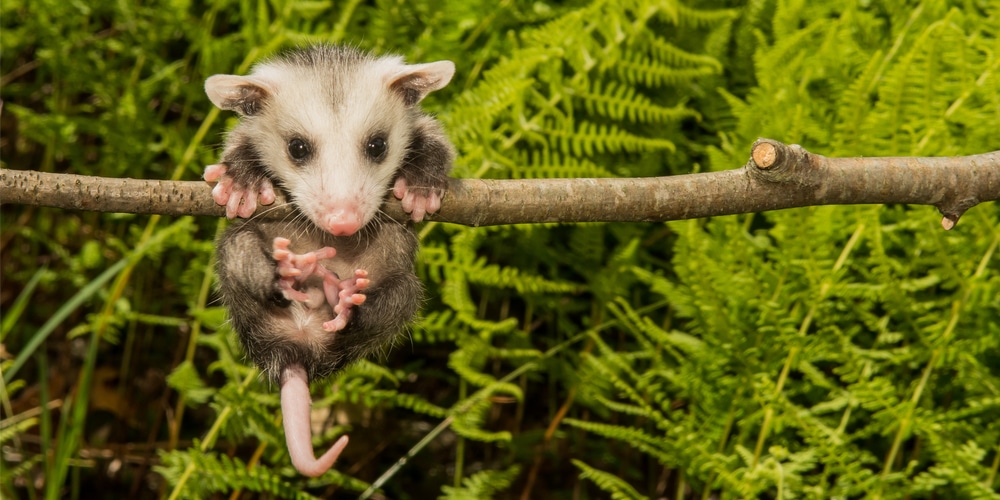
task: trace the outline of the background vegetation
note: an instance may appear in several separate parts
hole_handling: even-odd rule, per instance
[[[363,362],[313,387],[321,445],[348,431],[352,442],[335,470],[316,480],[299,477],[287,463],[276,392],[244,363],[212,292],[213,239],[225,222],[209,218],[168,218],[3,206],[0,245],[3,367],[0,493],[5,498],[353,497],[375,484],[385,498],[516,498],[998,498],[1000,453],[1000,207],[990,203],[972,209],[953,232],[942,232],[934,209],[902,206],[821,207],[663,224],[532,225],[484,228],[424,224],[419,272],[429,291],[422,319],[386,358]],[[744,164],[752,140],[763,135],[831,156],[974,154],[1000,148],[1000,1],[676,1],[276,0],[101,2],[5,0],[0,8],[3,167],[118,177],[194,179],[214,160],[233,115],[216,113],[201,89],[205,76],[247,71],[252,63],[284,47],[321,40],[404,54],[411,61],[456,60],[457,80],[425,104],[443,120],[460,153],[457,177],[647,176],[733,168]],[[409,463],[378,480],[425,437],[433,438]]]

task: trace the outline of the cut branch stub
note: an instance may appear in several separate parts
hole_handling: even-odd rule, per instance
[[[770,140],[766,139],[759,139],[752,145],[751,157],[755,166],[761,169],[769,169],[780,161],[779,156],[781,150],[777,144]]]

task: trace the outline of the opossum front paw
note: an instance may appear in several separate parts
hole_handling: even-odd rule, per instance
[[[324,259],[334,258],[336,251],[333,247],[325,247],[321,249],[303,254],[296,254],[287,249],[291,241],[285,238],[276,237],[273,243],[273,258],[277,263],[278,285],[286,299],[300,302],[304,302],[313,307],[320,305],[311,303],[315,301],[312,296],[298,289],[305,280],[313,275],[318,275],[323,278],[324,299],[333,306],[338,300],[338,281],[335,275],[318,262]]]
[[[401,200],[404,211],[410,214],[413,222],[421,222],[426,214],[433,213],[440,209],[443,189],[432,187],[426,187],[410,186],[403,176],[397,179],[393,188],[393,193],[396,198]]]
[[[207,166],[203,177],[208,184],[217,183],[212,190],[213,198],[217,204],[226,206],[226,217],[231,219],[237,216],[248,219],[256,210],[259,197],[259,202],[264,205],[269,205],[275,201],[275,194],[273,186],[269,179],[262,177],[259,181],[249,184],[237,181],[234,177],[227,174],[226,164],[221,163]]]
[[[334,311],[337,315],[334,319],[324,323],[323,326],[324,330],[331,332],[339,331],[345,328],[349,319],[354,306],[358,306],[364,303],[367,297],[365,294],[359,293],[369,286],[368,272],[365,270],[357,269],[353,278],[340,280],[337,286],[339,290],[337,303],[334,306]]]

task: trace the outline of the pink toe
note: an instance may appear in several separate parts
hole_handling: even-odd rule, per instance
[[[427,200],[427,212],[432,213],[437,212],[440,208],[441,204],[441,200],[440,195],[436,192],[432,192]]]
[[[407,191],[400,201],[405,212],[411,213],[414,208],[415,201],[416,197],[414,193]]]
[[[214,164],[206,167],[203,176],[203,178],[206,182],[210,183],[218,181],[226,172],[226,167],[222,164]]]
[[[411,217],[414,222],[421,222],[425,215],[425,205],[422,203],[416,203],[413,207],[411,214]]]
[[[268,205],[274,202],[276,197],[273,185],[269,179],[265,178],[261,181],[260,187],[258,191],[259,199],[261,204]]]
[[[394,196],[398,199],[403,199],[407,192],[407,184],[405,178],[399,177],[396,181],[393,188],[393,192]]]
[[[246,218],[250,218],[256,210],[257,204],[255,197],[249,196],[244,199],[244,203],[239,207],[238,212],[239,217]]]
[[[343,330],[346,326],[346,320],[339,315],[332,320],[326,322],[322,325],[324,330],[328,332],[335,332]]]
[[[226,214],[227,218],[232,219],[236,217],[239,213],[240,203],[242,198],[241,193],[236,192],[231,194],[226,205]]]
[[[212,192],[213,200],[219,205],[227,205],[231,196],[231,182],[227,182],[225,179],[214,186]]]

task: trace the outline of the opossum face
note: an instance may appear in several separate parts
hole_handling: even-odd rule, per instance
[[[455,70],[451,61],[406,66],[399,58],[391,57],[373,59],[351,50],[331,47],[320,47],[261,64],[249,76],[217,75],[208,79],[205,90],[219,108],[235,110],[245,115],[239,129],[233,131],[253,141],[270,176],[290,194],[295,204],[317,226],[334,235],[353,235],[377,214],[406,155],[415,116],[412,108],[428,93],[446,86]]]

